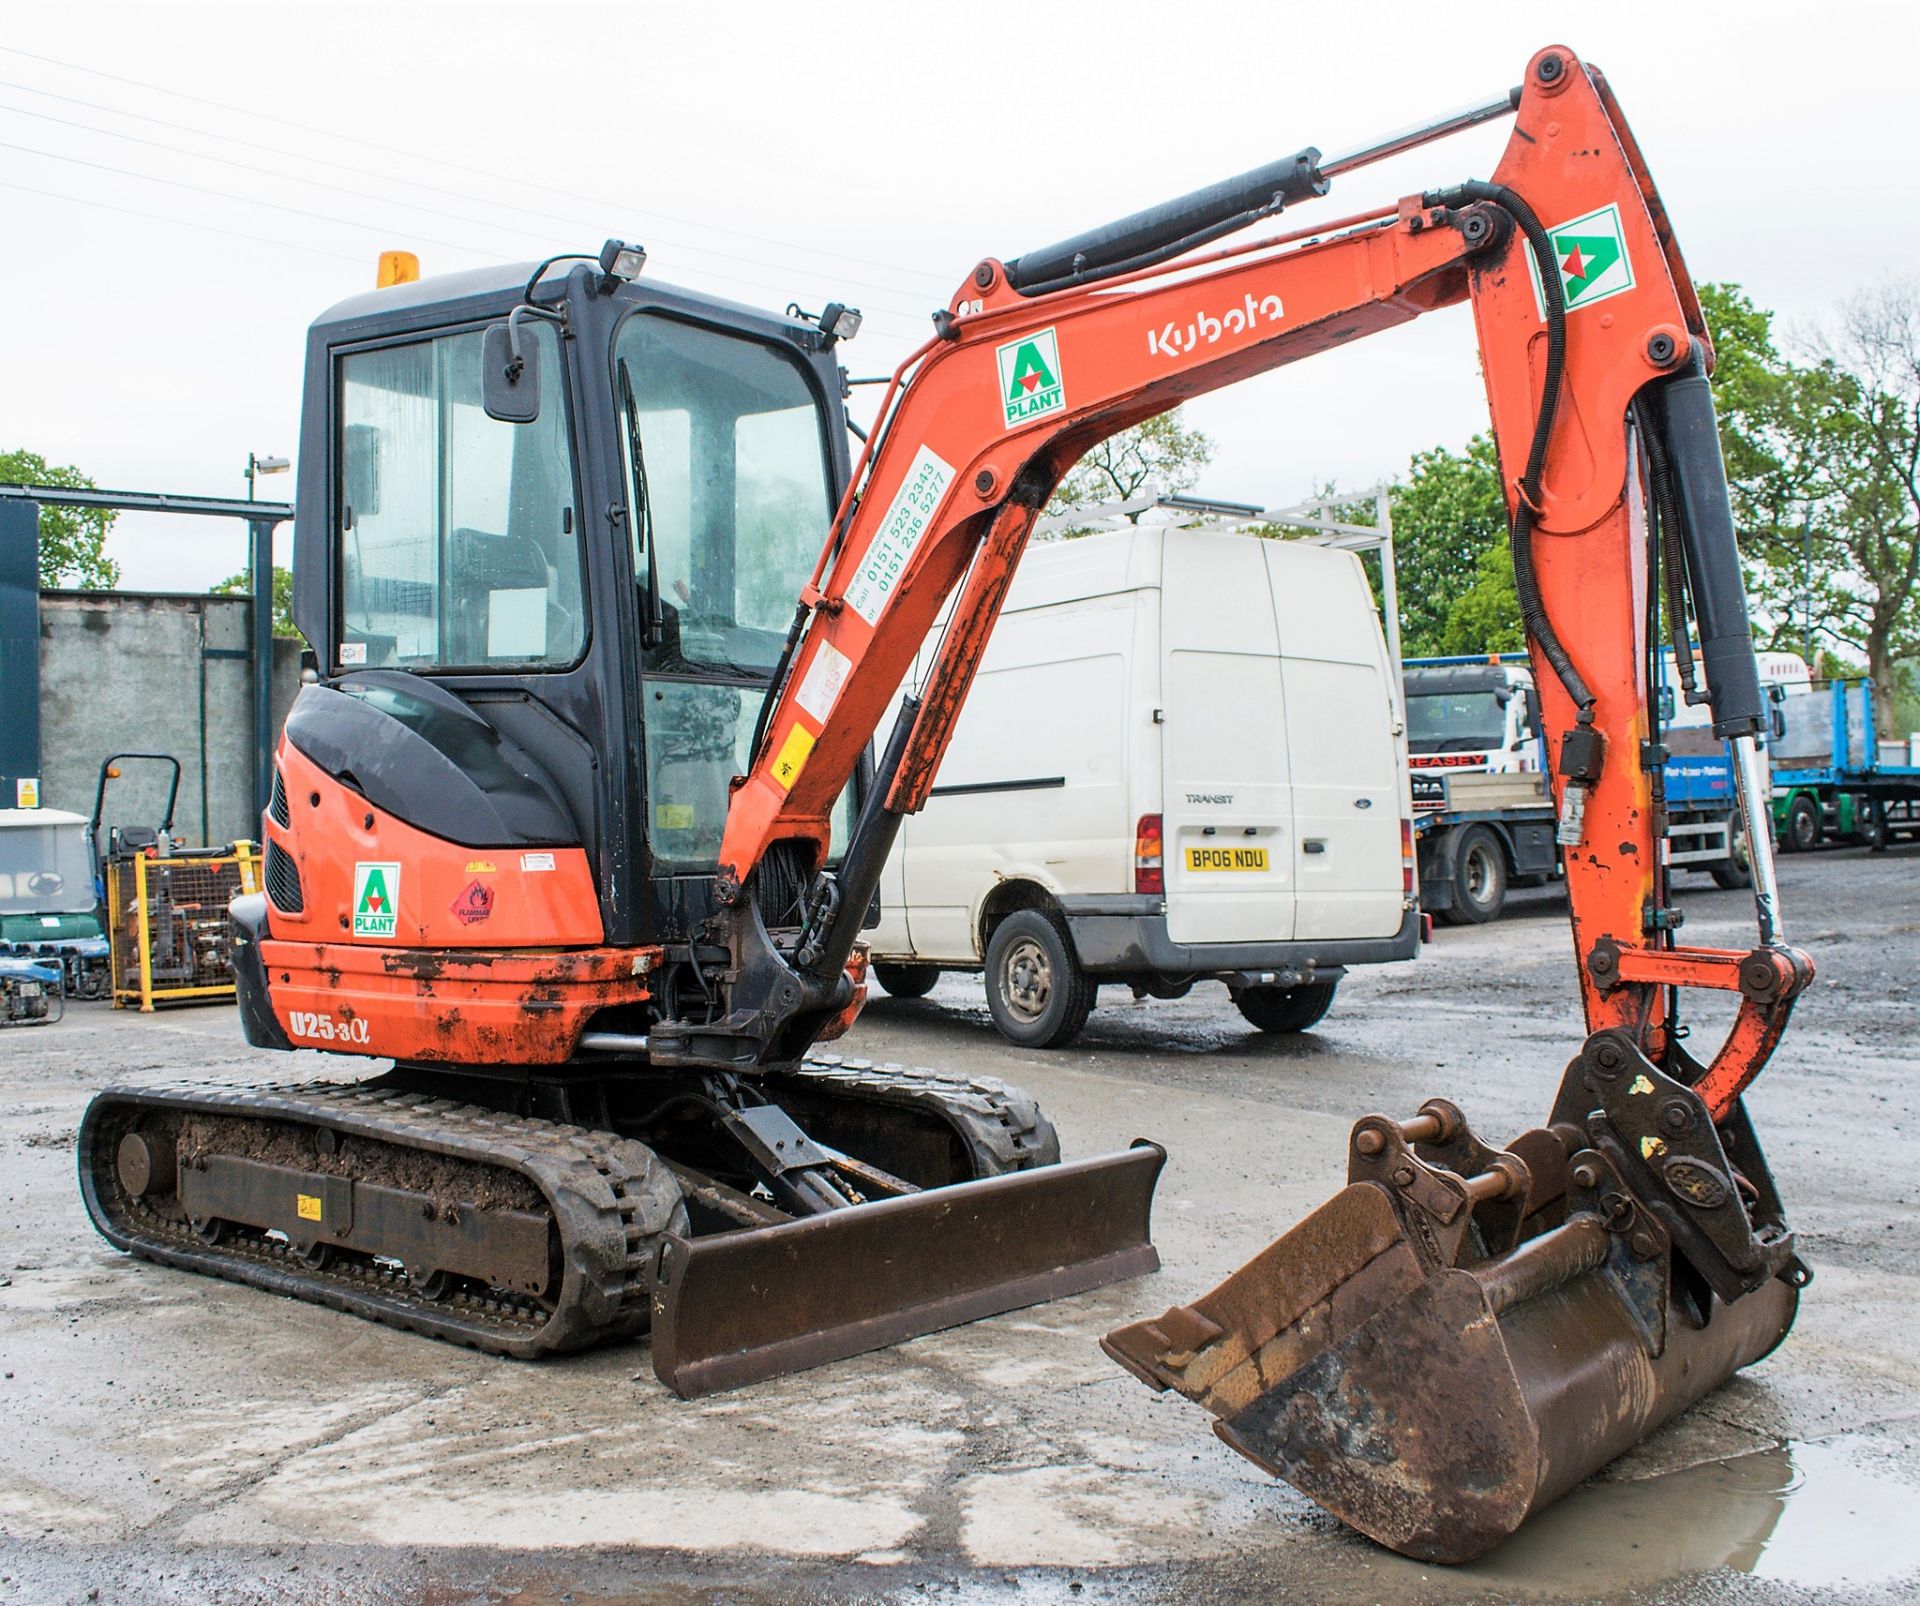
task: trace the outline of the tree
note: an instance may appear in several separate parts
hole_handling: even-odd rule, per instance
[[[87,589],[108,589],[119,583],[120,569],[117,561],[105,555],[104,544],[117,516],[113,510],[42,506],[39,522],[40,583],[44,587],[70,586]],[[95,489],[94,481],[70,465],[51,466],[36,452],[23,449],[0,453],[0,484],[49,485],[73,489]]]
[[[1713,383],[1734,508],[1754,597],[1777,645],[1800,647],[1809,610],[1817,642],[1865,660],[1885,728],[1891,730],[1902,691],[1901,662],[1920,652],[1920,315],[1920,285],[1894,281],[1842,303],[1839,324],[1803,342],[1805,361],[1783,356],[1773,334],[1772,317],[1734,285],[1708,284],[1700,292],[1718,357]]]
[[[289,569],[276,565],[273,569],[273,631],[276,636],[299,637],[301,633],[292,618],[292,577]],[[251,596],[253,579],[247,570],[221,581],[211,588],[213,594]]]
[[[1403,649],[1410,657],[1509,649],[1522,644],[1508,540],[1506,508],[1492,436],[1481,432],[1459,454],[1440,446],[1414,455],[1407,480],[1393,489],[1391,503]]]
[[[1523,650],[1526,644],[1520,613],[1511,547],[1504,536],[1482,550],[1476,563],[1474,582],[1450,604],[1436,650],[1441,654],[1456,655],[1483,652],[1506,652]]]
[[[1178,408],[1109,437],[1092,448],[1066,475],[1046,508],[1046,516],[1056,516],[1072,508],[1132,498],[1151,486],[1163,492],[1176,493],[1189,489],[1213,455],[1213,441],[1203,432],[1183,426]],[[1060,533],[1068,537],[1088,532],[1069,529]]]

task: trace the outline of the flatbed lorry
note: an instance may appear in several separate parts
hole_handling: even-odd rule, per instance
[[[1784,851],[1809,851],[1828,841],[1857,842],[1878,850],[1900,837],[1920,836],[1920,740],[1884,740],[1878,736],[1872,681],[1834,681],[1821,690],[1780,703],[1781,725],[1771,748],[1773,827]]]
[[[1448,924],[1479,924],[1497,917],[1512,886],[1538,886],[1562,874],[1536,712],[1537,702],[1531,670],[1522,655],[1490,654],[1481,657],[1407,660],[1404,664],[1412,806],[1422,909]],[[1726,889],[1746,886],[1750,876],[1729,758],[1705,727],[1678,722],[1667,729],[1669,754],[1663,766],[1670,868],[1701,870]],[[1670,719],[1672,700],[1662,699]]]

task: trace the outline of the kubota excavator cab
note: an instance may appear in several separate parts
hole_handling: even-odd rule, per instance
[[[656,1369],[681,1393],[703,1392],[1151,1269],[1147,1219],[1158,1149],[1060,1167],[1057,1137],[1029,1098],[1005,1084],[818,1057],[810,1044],[846,1029],[864,996],[864,953],[793,1032],[791,1054],[750,1043],[741,1066],[666,1064],[660,1021],[689,1022],[724,1044],[735,959],[714,891],[732,780],[751,766],[757,719],[849,471],[837,345],[859,315],[779,318],[639,278],[644,253],[613,243],[593,258],[406,282],[349,299],[315,321],[309,339],[295,539],[295,615],[321,666],[287,718],[265,823],[264,894],[234,905],[241,1012],[250,1043],[392,1058],[394,1071],[372,1083],[224,1094],[122,1090],[96,1100],[83,1141],[82,1184],[101,1230],[123,1247],[514,1354],[534,1354],[654,1327]],[[746,887],[767,932],[795,929],[808,874],[771,854]],[[838,846],[871,766],[862,761],[833,813]]]
[[[642,947],[693,942],[711,911],[711,880],[732,777],[745,769],[758,708],[848,471],[834,337],[817,327],[581,265],[548,274],[527,300],[527,265],[407,284],[354,297],[311,328],[295,543],[295,617],[323,663],[323,689],[303,697],[289,732],[307,758],[332,735],[365,797],[431,838],[492,848],[488,868],[401,863],[395,907],[404,947]],[[513,399],[525,422],[488,416],[483,371],[485,341],[518,308],[510,342],[524,366]],[[644,1034],[645,1016],[614,1017],[561,989],[551,1014]],[[767,923],[778,926],[794,889],[760,888]],[[504,1056],[476,1041],[460,1057],[492,1063]],[[304,913],[277,896],[273,907],[290,924]]]

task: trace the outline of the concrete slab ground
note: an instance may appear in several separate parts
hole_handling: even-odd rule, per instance
[[[1786,1346],[1558,1505],[1485,1563],[1456,1571],[1416,1566],[1359,1540],[1214,1440],[1198,1408],[1152,1396],[1102,1358],[1099,1333],[1204,1290],[1338,1187],[1350,1120],[1446,1093],[1492,1136],[1540,1118],[1580,1031],[1559,894],[1543,890],[1495,927],[1443,932],[1417,963],[1352,975],[1326,1022],[1306,1039],[1262,1038],[1212,985],[1170,1004],[1108,990],[1081,1043],[1057,1054],[1012,1051],[989,1027],[977,978],[949,977],[921,1002],[877,997],[844,1049],[853,1055],[992,1071],[1032,1088],[1078,1155],[1153,1135],[1172,1151],[1157,1210],[1160,1275],[691,1405],[664,1395],[637,1346],[533,1365],[490,1359],[321,1309],[123,1258],[91,1233],[73,1184],[73,1134],[88,1095],[107,1080],[218,1074],[354,1076],[349,1061],[254,1054],[226,1009],[141,1017],[78,1005],[61,1024],[0,1038],[0,1601],[549,1602],[1911,1600],[1920,1581],[1920,1256],[1920,988],[1920,850],[1870,857],[1851,849],[1782,862],[1791,933],[1815,952],[1822,974],[1751,1106],[1818,1277]],[[1689,938],[1737,945],[1749,930],[1745,900],[1702,883],[1685,896]]]

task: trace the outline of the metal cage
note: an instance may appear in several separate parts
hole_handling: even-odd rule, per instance
[[[240,842],[214,853],[161,857],[142,854],[109,860],[106,871],[114,1007],[151,1012],[160,1004],[222,1000],[235,997],[227,913],[232,898],[260,890],[259,859],[254,843]]]

